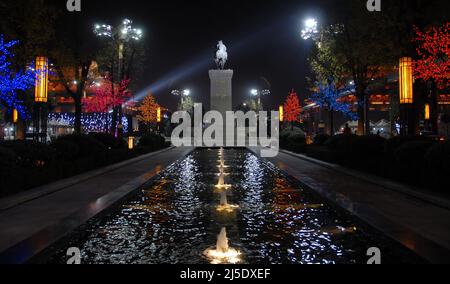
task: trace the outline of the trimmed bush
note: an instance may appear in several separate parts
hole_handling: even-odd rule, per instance
[[[429,184],[434,190],[438,191],[442,191],[448,194],[447,190],[450,188],[450,181],[449,177],[450,171],[450,140],[445,142],[436,144],[429,148],[425,155],[426,167],[426,174],[424,178],[424,184]]]
[[[143,154],[161,149],[168,146],[163,137],[156,135],[148,135],[144,136],[140,143],[141,147],[133,151],[128,150],[126,143],[108,135],[94,135],[70,135],[61,137],[49,145],[42,144],[31,141],[10,141],[0,143],[0,197],[2,197],[13,194],[49,183],[56,180],[73,176],[97,168],[124,161],[135,157],[139,154]]]
[[[420,183],[424,174],[424,170],[426,165],[425,159],[425,155],[433,144],[431,141],[414,141],[405,143],[401,146],[395,151],[395,156],[397,168],[397,172],[399,175],[402,181],[415,184]]]
[[[330,135],[324,134],[319,134],[314,137],[313,142],[314,145],[318,145],[320,146],[325,145],[325,144],[331,137]]]
[[[4,147],[9,149],[16,154],[18,158],[17,163],[18,166],[28,168],[41,168],[50,163],[54,162],[56,155],[56,151],[52,148],[47,145],[31,141],[23,140],[25,141],[9,141],[1,143],[0,146]]]
[[[280,147],[284,149],[298,153],[305,153],[306,151],[306,138],[303,132],[296,130],[292,131],[288,130],[285,130],[280,133]]]
[[[23,178],[18,175],[17,166],[19,157],[10,149],[4,147],[0,147],[0,197],[7,196],[5,195],[11,194],[17,191],[22,185]]]
[[[320,156],[329,155],[323,160],[336,163],[353,168],[370,171],[373,173],[378,173],[380,172],[383,155],[384,144],[386,140],[378,136],[367,136],[345,135],[337,135],[332,137],[324,144],[329,151],[320,150]],[[313,151],[309,151],[309,154],[317,156],[318,154]]]
[[[56,150],[58,160],[70,161],[75,159],[80,156],[80,150],[77,144],[69,140],[64,140],[60,139],[52,143],[52,147]]]
[[[18,162],[18,156],[10,149],[4,147],[0,147],[0,169],[2,170],[0,173],[0,174],[5,170],[9,168],[13,168],[17,166]]]
[[[148,133],[141,137],[138,144],[138,147],[145,148],[149,148],[153,151],[161,149],[167,146],[164,137],[163,137],[159,135]]]
[[[95,139],[100,142],[108,149],[127,149],[127,143],[122,139],[118,139],[112,135],[111,134],[99,133],[90,133],[89,136]]]
[[[429,140],[425,137],[421,136],[416,136],[412,137],[394,137],[386,141],[385,146],[385,153],[394,155],[396,150],[404,144],[409,142],[422,141],[427,141]]]
[[[63,136],[56,140],[55,144],[62,141],[65,142],[69,142],[75,144],[79,149],[78,154],[75,158],[86,157],[104,157],[105,153],[106,153],[107,147],[97,140],[87,135],[66,135],[68,136]]]

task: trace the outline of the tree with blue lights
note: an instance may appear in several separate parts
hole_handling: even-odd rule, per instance
[[[346,102],[342,100],[342,95],[347,90],[338,89],[335,84],[333,80],[329,79],[325,84],[324,82],[316,83],[315,91],[312,95],[310,99],[315,103],[322,109],[328,110],[330,113],[330,135],[334,135],[334,113],[338,112],[342,113],[349,118],[354,121],[358,120],[358,114],[353,111],[353,107],[351,103]]]
[[[29,116],[23,101],[18,97],[18,92],[27,90],[35,84],[35,73],[31,70],[20,70],[14,73],[11,69],[11,60],[14,56],[11,50],[14,46],[18,44],[18,41],[5,41],[3,35],[0,35],[0,102],[10,110],[16,109],[21,117],[24,119]]]

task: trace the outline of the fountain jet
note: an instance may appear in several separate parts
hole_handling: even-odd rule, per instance
[[[217,208],[217,211],[220,212],[232,213],[240,206],[228,204],[227,193],[226,191],[221,191],[220,194],[221,198],[220,199],[220,204]]]
[[[218,236],[216,247],[215,249],[210,248],[205,251],[204,254],[207,257],[211,264],[236,264],[241,262],[240,255],[241,257],[241,252],[237,250],[230,247],[229,245],[229,241],[227,237],[227,233],[226,228],[223,228]]]

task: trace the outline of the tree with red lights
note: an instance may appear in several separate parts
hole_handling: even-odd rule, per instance
[[[107,76],[103,82],[93,88],[94,94],[91,96],[83,99],[83,104],[85,112],[92,113],[104,113],[105,115],[106,127],[105,132],[108,132],[108,114],[110,110],[116,107],[126,104],[133,94],[128,90],[128,88],[130,81],[129,79],[125,79],[120,82],[120,84],[113,84],[110,78]]]
[[[442,26],[436,27],[437,26],[431,27],[423,31],[415,27],[414,29],[415,35],[413,39],[417,46],[416,50],[419,57],[415,62],[414,67],[414,72],[416,77],[428,82],[432,83],[430,92],[429,101],[431,105],[430,115],[431,127],[433,133],[438,133],[439,129],[438,116],[438,90],[447,88],[449,86],[450,78],[450,62],[449,58],[450,54],[450,22],[448,22]]]
[[[120,82],[120,84],[113,84],[108,76],[102,83],[94,87],[94,95],[83,100],[84,108],[86,112],[91,112],[104,113],[115,107],[120,106],[124,104],[131,98],[132,94],[128,89],[130,81],[129,79],[125,79]]]
[[[298,122],[301,111],[301,107],[300,104],[299,99],[296,92],[292,90],[289,95],[284,105],[284,120],[291,123],[291,130],[293,130],[294,124],[294,122]]]
[[[439,27],[431,27],[423,31],[417,28],[414,29],[415,33],[414,40],[417,45],[417,51],[419,58],[415,63],[415,74],[417,78],[421,78],[425,81],[434,81],[438,88],[442,89],[447,87],[450,81],[450,21],[444,25]]]

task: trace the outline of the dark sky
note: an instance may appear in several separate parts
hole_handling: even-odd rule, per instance
[[[208,69],[216,68],[213,60],[218,40],[223,40],[229,50],[229,61],[227,67],[235,71],[233,90],[235,106],[247,98],[251,88],[271,89],[272,96],[263,100],[266,106],[274,108],[284,99],[292,88],[297,90],[302,99],[306,97],[305,78],[309,69],[306,63],[306,59],[310,43],[303,41],[299,35],[302,23],[306,17],[313,16],[319,19],[324,16],[318,1],[256,0],[228,0],[224,1],[174,0],[159,1],[127,0],[118,1],[104,0],[82,0],[83,7],[79,17],[83,17],[86,27],[80,27],[88,30],[95,23],[117,24],[125,17],[132,19],[137,27],[141,27],[145,33],[144,39],[148,47],[148,57],[145,62],[146,69],[140,81],[139,90],[151,86],[159,102],[172,109],[176,104],[176,100],[169,91],[176,88],[190,88],[196,101],[209,105],[209,86]],[[60,0],[63,10],[66,1]]]

